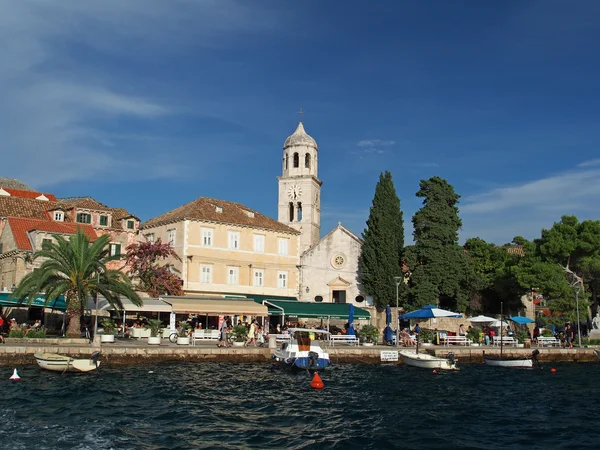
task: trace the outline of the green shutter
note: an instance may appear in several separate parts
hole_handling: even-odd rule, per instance
[[[0,243],[0,255],[2,252],[2,245],[4,244]]]
[[[121,255],[121,244],[115,244],[115,254],[117,255]]]
[[[127,223],[127,228],[130,229],[134,229],[134,221],[130,220],[128,220]]]
[[[104,215],[101,215],[100,218],[100,225],[103,226],[107,226],[108,224],[108,216]]]

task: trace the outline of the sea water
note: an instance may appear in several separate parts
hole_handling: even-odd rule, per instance
[[[98,371],[87,374],[63,374],[42,371],[34,365],[19,369],[21,381],[8,381],[13,368],[1,368],[0,448],[7,449],[140,449],[253,448],[301,449],[354,448],[426,448],[490,449],[495,448],[597,448],[600,444],[600,426],[597,421],[600,395],[600,363],[547,365],[539,370],[516,370],[464,364],[459,372],[438,372],[399,365],[334,365],[322,374],[325,389],[316,391],[310,387],[311,376],[304,372],[292,373],[273,368],[270,364],[192,363],[165,363],[152,365],[118,366],[102,365]]]

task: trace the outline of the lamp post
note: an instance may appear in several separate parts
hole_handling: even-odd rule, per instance
[[[396,305],[397,311],[396,332],[396,346],[399,346],[399,286],[402,281],[403,278],[399,276],[395,276],[394,279],[396,286]]]
[[[97,283],[95,295],[95,318],[93,336],[94,341],[96,338],[97,333],[98,317],[98,289],[100,282],[100,272],[98,269],[97,276]]]
[[[576,292],[576,305],[577,317],[578,337],[578,345],[581,349],[581,341],[580,322],[579,304],[578,300],[579,290],[579,285],[578,288]]]

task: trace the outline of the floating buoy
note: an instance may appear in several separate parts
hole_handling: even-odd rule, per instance
[[[151,374],[155,373],[151,370],[147,372],[150,374]]]
[[[320,377],[318,373],[315,373],[310,385],[312,388],[317,389],[322,389],[324,388],[324,384]]]
[[[556,371],[555,367],[554,369],[553,367],[551,370],[552,373],[555,373]]]
[[[434,374],[437,374],[437,370],[435,368],[433,371]]]
[[[15,368],[13,373],[11,377],[8,379],[13,380],[19,380],[21,379],[19,375],[18,374],[17,369]]]

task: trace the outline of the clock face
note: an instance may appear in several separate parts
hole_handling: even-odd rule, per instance
[[[300,199],[300,198],[302,194],[302,190],[298,185],[294,185],[289,187],[287,192],[290,199],[295,200]]]

